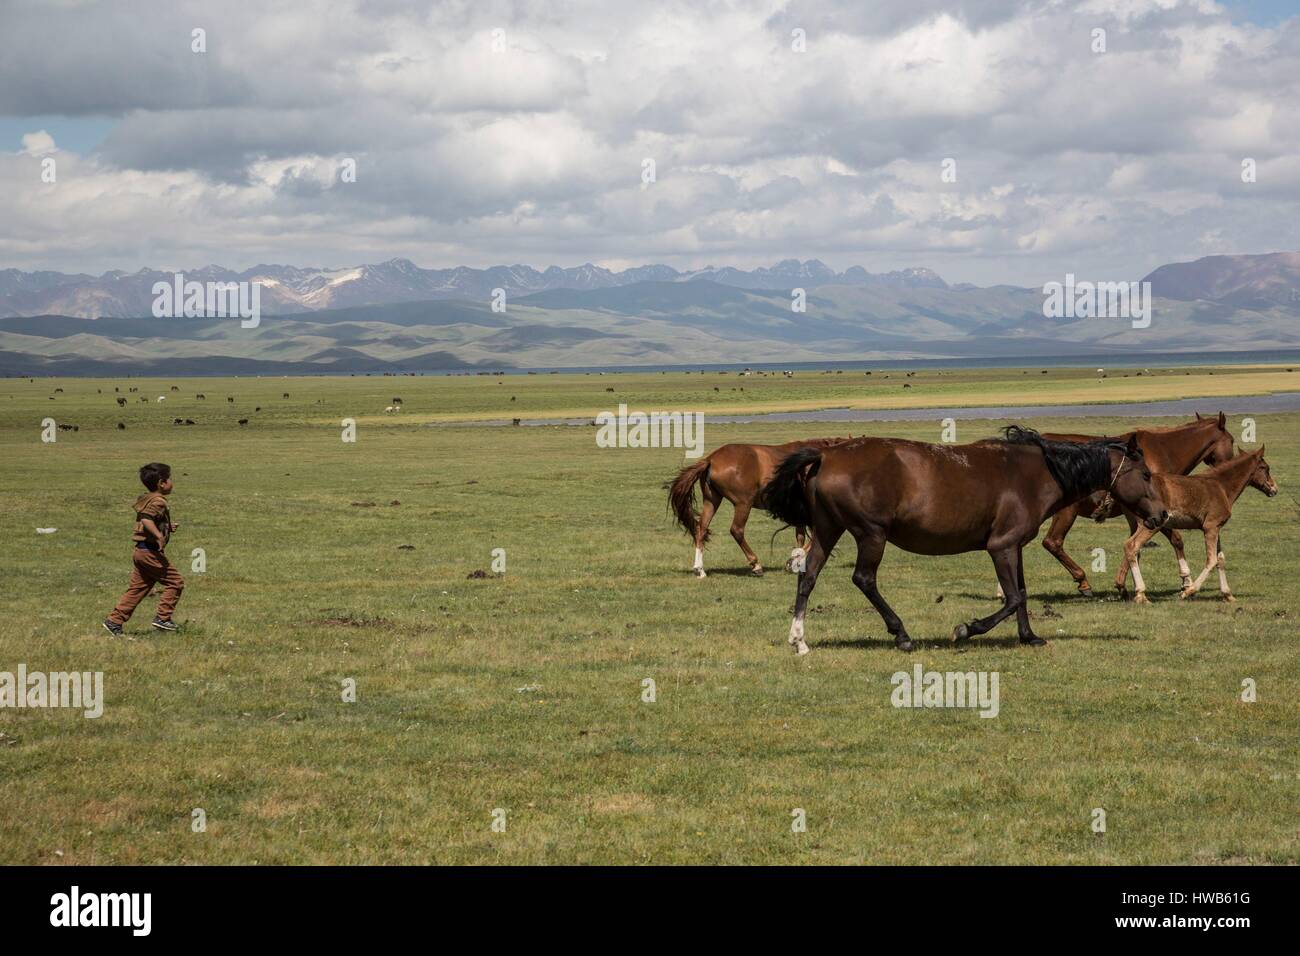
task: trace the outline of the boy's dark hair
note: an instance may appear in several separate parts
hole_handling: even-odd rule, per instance
[[[170,478],[171,472],[170,465],[155,462],[143,465],[139,471],[140,480],[149,491],[156,491],[158,486],[161,482]]]

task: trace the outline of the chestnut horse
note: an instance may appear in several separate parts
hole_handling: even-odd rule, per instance
[[[745,538],[744,529],[753,506],[761,506],[760,493],[775,472],[776,466],[791,452],[805,448],[824,448],[849,438],[821,438],[790,442],[782,445],[726,444],[693,464],[682,468],[674,480],[665,485],[669,491],[669,506],[680,524],[693,539],[695,548],[693,569],[699,578],[706,577],[703,565],[703,548],[709,537],[709,524],[724,498],[732,503],[734,511],[730,531],[745,556],[753,574],[762,575],[763,568]],[[791,562],[797,565],[804,558],[805,528],[799,524],[796,528],[796,546],[791,556]],[[697,515],[694,509],[694,486],[700,484],[702,501],[701,513]]]
[[[800,575],[789,641],[800,655],[809,652],[804,639],[804,612],[820,571],[845,529],[856,539],[858,550],[853,580],[881,616],[899,649],[910,652],[914,646],[903,624],[876,587],[876,574],[887,543],[918,554],[940,555],[988,550],[1005,594],[1003,607],[992,615],[957,626],[952,635],[957,642],[988,631],[1013,613],[1017,616],[1021,644],[1045,645],[1030,629],[1021,553],[1048,516],[1096,491],[1109,489],[1117,500],[1141,516],[1149,528],[1158,527],[1166,518],[1136,439],[1082,443],[1048,441],[1032,430],[1013,425],[1005,429],[1005,440],[956,445],[867,437],[821,450],[806,449],[787,456],[764,491],[768,512],[785,523],[809,525],[813,534],[805,571]]]
[[[1226,428],[1226,418],[1222,410],[1216,418],[1202,418],[1198,413],[1195,421],[1172,427],[1137,429],[1112,437],[1061,433],[1044,433],[1043,437],[1051,441],[1089,442],[1104,439],[1125,442],[1134,435],[1144,454],[1147,466],[1154,473],[1187,475],[1203,462],[1213,466],[1233,457],[1233,438]],[[1089,496],[1056,512],[1041,545],[1060,562],[1072,576],[1082,596],[1092,597],[1092,590],[1085,571],[1064,550],[1065,538],[1078,517],[1091,517],[1100,522],[1124,513],[1132,536],[1138,522],[1103,493]],[[1174,550],[1183,584],[1190,582],[1190,573],[1184,554],[1182,537],[1175,528],[1161,528]]]
[[[1228,586],[1224,553],[1221,549],[1220,531],[1230,518],[1234,504],[1247,487],[1254,487],[1270,498],[1278,495],[1278,487],[1264,458],[1262,448],[1252,453],[1244,453],[1207,471],[1192,475],[1154,475],[1153,484],[1169,511],[1168,526],[1184,529],[1199,529],[1203,531],[1207,555],[1206,566],[1194,582],[1185,581],[1179,597],[1186,599],[1196,593],[1217,565],[1221,595],[1227,602],[1235,601]],[[1152,532],[1140,527],[1126,543],[1123,562],[1114,582],[1122,597],[1127,597],[1126,584],[1130,565],[1135,579],[1135,603],[1148,603],[1139,563],[1141,548]]]

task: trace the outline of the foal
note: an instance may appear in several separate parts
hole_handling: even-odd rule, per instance
[[[1182,529],[1199,529],[1203,531],[1207,554],[1206,566],[1194,581],[1185,582],[1179,597],[1186,599],[1198,591],[1210,573],[1217,566],[1221,594],[1226,602],[1236,601],[1228,588],[1224,553],[1219,549],[1220,531],[1230,518],[1233,506],[1248,485],[1272,498],[1279,492],[1261,448],[1257,452],[1240,455],[1205,472],[1189,476],[1156,474],[1152,483],[1169,510],[1167,526]],[[1141,548],[1154,532],[1140,527],[1125,544],[1123,561],[1114,581],[1122,597],[1127,597],[1126,587],[1128,572],[1131,565],[1136,590],[1135,603],[1149,603],[1139,563]]]
[[[1226,416],[1221,410],[1216,417],[1202,417],[1198,412],[1195,420],[1174,427],[1140,428],[1106,440],[1126,441],[1135,435],[1150,470],[1155,473],[1189,474],[1203,462],[1211,466],[1225,462],[1233,456],[1233,438],[1226,428]],[[1090,496],[1056,512],[1041,545],[1062,564],[1075,581],[1080,595],[1091,598],[1092,590],[1086,573],[1065,550],[1065,540],[1077,518],[1090,517],[1099,522],[1123,512],[1109,497],[1103,493]],[[1184,583],[1190,582],[1190,572],[1185,561],[1181,536],[1176,529],[1160,529],[1172,546]],[[1102,436],[1058,433],[1044,433],[1045,439],[1079,442],[1102,440]],[[1131,536],[1138,524],[1130,514],[1123,514],[1128,521]]]
[[[909,652],[914,646],[903,624],[876,587],[876,574],[887,542],[914,553],[937,555],[988,550],[1005,594],[1003,607],[991,615],[956,627],[952,636],[959,641],[987,632],[1010,615],[1016,614],[1021,644],[1044,645],[1029,626],[1021,552],[1048,516],[1096,491],[1107,489],[1154,529],[1165,520],[1164,507],[1156,496],[1136,440],[1080,444],[1048,441],[1032,430],[1010,425],[1005,440],[953,445],[866,437],[824,449],[797,450],[784,460],[763,492],[769,513],[787,524],[809,524],[813,533],[805,571],[800,574],[789,642],[800,655],[809,652],[804,639],[804,619],[809,597],[827,557],[846,529],[855,537],[859,549],[853,580],[882,617],[898,648]]]
[[[770,481],[779,463],[792,452],[804,448],[824,448],[850,439],[844,438],[821,438],[790,442],[782,445],[736,444],[724,445],[698,461],[681,469],[676,478],[668,484],[670,509],[679,523],[693,539],[695,548],[693,570],[699,579],[706,577],[703,565],[703,546],[709,539],[709,525],[723,499],[732,502],[734,511],[730,532],[744,554],[753,575],[762,575],[763,568],[744,536],[744,529],[753,506],[762,506],[761,489]],[[791,569],[805,556],[805,527],[800,523],[796,528],[796,546],[791,555]],[[694,509],[694,488],[698,484],[701,490],[702,508],[698,515]]]

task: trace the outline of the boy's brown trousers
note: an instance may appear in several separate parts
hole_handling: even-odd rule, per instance
[[[184,587],[184,580],[166,558],[165,554],[144,548],[133,548],[134,567],[127,590],[108,619],[121,626],[130,618],[136,607],[158,582],[165,588],[157,606],[157,618],[166,621],[170,620]]]

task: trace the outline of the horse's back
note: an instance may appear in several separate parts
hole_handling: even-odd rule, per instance
[[[1022,509],[1021,500],[1032,496],[1045,471],[1039,449],[992,439],[963,445],[939,444],[899,439],[863,439],[824,451],[816,480],[817,496],[852,526],[854,520],[883,529],[890,543],[915,553],[950,554],[982,549]]]

